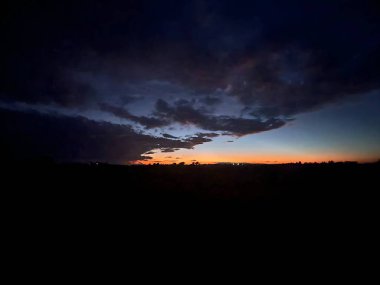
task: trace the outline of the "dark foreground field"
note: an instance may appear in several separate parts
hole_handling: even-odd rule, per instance
[[[9,164],[2,172],[2,188],[3,232],[18,251],[30,253],[31,257],[38,256],[42,247],[54,257],[58,254],[74,256],[85,249],[87,257],[97,256],[99,247],[110,248],[116,253],[126,247],[139,252],[142,248],[149,251],[162,250],[159,256],[165,256],[168,246],[172,248],[186,248],[200,244],[208,248],[212,246],[219,254],[223,254],[226,247],[246,249],[247,244],[255,249],[267,250],[277,248],[288,249],[293,254],[292,244],[302,249],[302,243],[316,252],[326,252],[326,245],[339,250],[339,257],[351,256],[355,246],[361,253],[367,245],[365,252],[371,252],[377,241],[379,176],[380,172],[379,164],[266,165],[230,166],[217,165],[203,166],[146,166],[76,165],[36,164]],[[258,238],[260,242],[254,242],[252,238]]]
[[[137,218],[146,217],[155,218],[164,215],[170,219],[183,215],[190,217],[205,214],[210,215],[227,214],[259,217],[295,215],[295,217],[305,215],[321,216],[333,214],[343,216],[359,216],[376,210],[380,170],[379,164],[364,164],[344,163],[322,164],[256,165],[235,166],[221,165],[178,166],[125,166],[68,164],[61,165],[50,163],[39,164],[27,163],[7,166],[2,172],[4,177],[2,189],[3,197],[8,197],[10,204],[14,203],[16,208],[31,212],[43,210],[43,215],[55,214],[62,215],[96,215],[120,218],[126,214],[133,215]]]

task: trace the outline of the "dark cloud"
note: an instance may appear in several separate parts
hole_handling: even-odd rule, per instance
[[[219,136],[219,134],[213,133],[198,133],[193,136],[191,136],[181,140],[173,140],[173,147],[161,147],[160,149],[162,153],[165,153],[174,152],[181,149],[179,148],[185,148],[190,149],[194,148],[194,146],[212,141],[211,137],[212,138]],[[176,144],[178,144],[177,148]]]
[[[164,133],[165,134],[162,134],[163,137],[171,139],[175,139],[179,138],[172,135]]]
[[[379,81],[369,79],[374,70],[370,65],[356,62],[352,67],[353,58],[349,58],[345,63],[332,63],[328,55],[319,54],[315,51],[283,47],[271,51],[259,52],[235,67],[229,80],[229,94],[238,98],[244,105],[255,109],[251,114],[257,116],[273,117],[280,116],[291,116],[319,108],[327,104],[341,101],[352,95],[365,93],[380,87]],[[379,55],[371,54],[366,54],[367,60],[371,57],[375,60],[380,59]]]
[[[287,122],[283,120],[275,118],[264,120],[258,118],[252,119],[234,117],[224,116],[217,116],[205,114],[195,109],[190,105],[181,105],[171,106],[166,101],[159,99],[156,104],[156,112],[158,116],[177,122],[184,124],[193,124],[203,129],[214,131],[224,131],[232,135],[241,136],[269,130],[281,127]],[[207,139],[206,137],[201,139]]]
[[[197,133],[196,136],[201,137],[214,138],[220,136],[220,134],[216,133]]]
[[[81,117],[72,117],[49,115],[43,115],[36,113],[31,113],[12,111],[1,109],[0,114],[1,138],[1,150],[3,158],[17,159],[20,158],[34,158],[44,156],[51,157],[59,161],[105,161],[115,163],[124,163],[136,160],[146,160],[151,158],[141,154],[148,154],[150,150],[160,148],[167,151],[172,150],[177,150],[181,148],[192,148],[199,142],[191,141],[185,141],[154,137],[138,133],[128,126],[94,121]]]
[[[180,149],[176,148],[172,148],[164,147],[166,148],[161,148],[161,152],[164,153],[174,152]]]
[[[192,137],[186,140],[189,142],[193,144],[201,144],[212,141],[213,140],[207,137],[197,136],[193,136],[195,137]]]
[[[110,113],[120,118],[126,119],[138,123],[142,125],[148,129],[165,126],[169,123],[165,120],[151,117],[141,116],[137,116],[133,115],[125,109],[104,103],[99,104],[99,105],[102,111],[105,111]]]
[[[138,124],[148,129],[165,127],[172,123],[191,124],[205,130],[239,136],[261,132],[281,127],[291,118],[298,114],[321,108],[328,104],[338,103],[360,94],[380,88],[380,36],[380,19],[375,1],[308,1],[296,0],[230,1],[224,0],[194,1],[112,0],[106,1],[69,0],[65,1],[8,1],[1,13],[0,31],[2,36],[0,82],[0,101],[9,103],[20,102],[39,105],[48,104],[64,106],[76,112],[99,109]],[[164,134],[161,139],[135,133],[129,130],[129,140],[143,140],[142,147],[126,141],[134,147],[129,151],[120,147],[120,151],[128,161],[151,149],[143,138],[154,143],[162,139],[164,149],[191,148],[195,142],[203,143],[212,136],[197,136],[182,140]],[[46,127],[54,133],[53,122],[57,124],[57,131],[68,132],[70,128],[63,129],[61,122],[87,129],[103,129],[98,123],[46,116]],[[80,139],[88,140],[79,136],[76,141],[73,137],[71,142],[78,145],[80,155],[60,155],[68,157],[96,157],[117,160],[114,154],[94,143],[94,147],[84,151]],[[129,104],[138,102],[145,116],[135,116]],[[50,135],[40,129],[40,140],[51,140]],[[102,124],[113,132],[120,127]],[[43,117],[31,116],[37,120],[42,127]],[[244,110],[239,114],[232,114],[231,110]],[[52,149],[52,154],[64,150]]]
[[[141,155],[141,158],[139,160],[145,161],[153,159],[153,157],[144,155]]]
[[[223,100],[219,97],[213,96],[206,96],[199,100],[204,104],[210,106],[214,106],[221,103],[222,101]]]
[[[197,133],[196,135],[190,136],[186,139],[184,140],[186,141],[196,145],[199,144],[201,144],[212,141],[213,138],[220,136],[219,134],[215,133]]]
[[[206,94],[204,105],[217,104],[218,98],[212,95],[216,90],[231,87],[231,93],[246,103],[259,105],[258,113],[290,115],[316,108],[351,94],[361,93],[379,87],[379,19],[373,1],[340,1],[307,3],[300,1],[210,1],[166,2],[148,1],[122,1],[112,0],[107,2],[82,0],[78,1],[25,3],[13,2],[5,6],[1,30],[3,38],[1,49],[3,70],[0,95],[3,99],[31,102],[53,102],[69,106],[85,105],[94,100],[104,101],[100,97],[116,94],[130,103],[130,95],[155,92],[158,96],[178,93],[181,89],[172,86],[181,86],[190,92]],[[157,91],[148,84],[140,83],[144,81],[161,80],[168,83]],[[133,83],[136,88],[124,88],[123,82]],[[91,80],[84,80],[80,75],[87,74]]]

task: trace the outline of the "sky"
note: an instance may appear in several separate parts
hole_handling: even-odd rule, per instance
[[[79,162],[100,161],[117,164],[198,162],[203,163],[236,162],[269,163],[340,161],[370,162],[380,160],[380,8],[376,1],[284,1],[268,0],[256,1],[228,0],[161,1],[145,0],[69,1],[3,1],[1,9],[1,18],[0,135],[0,149],[3,158],[21,160],[45,157],[64,162]]]

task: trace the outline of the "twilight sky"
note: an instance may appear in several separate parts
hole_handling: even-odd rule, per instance
[[[114,163],[165,163],[198,161],[203,163],[234,162],[279,163],[283,162],[341,160],[375,161],[380,158],[380,6],[374,1],[307,1],[265,0],[259,1],[223,0],[165,1],[141,0],[69,1],[5,1],[1,6],[0,146],[2,156],[11,159],[25,159],[48,156],[60,161],[104,161]]]

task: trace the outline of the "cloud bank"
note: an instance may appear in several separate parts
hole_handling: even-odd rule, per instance
[[[61,162],[77,162],[100,161],[125,164],[132,161],[145,160],[150,158],[142,154],[153,154],[152,149],[160,149],[164,152],[170,152],[180,148],[190,149],[199,144],[210,141],[205,137],[191,137],[184,140],[150,136],[135,131],[129,126],[93,121],[83,117],[72,117],[52,115],[42,115],[36,112],[23,112],[0,109],[1,142],[0,143],[2,159],[18,160],[31,159],[43,157],[49,157]]]
[[[239,137],[280,128],[300,114],[348,100],[352,97],[380,88],[380,54],[379,19],[373,1],[336,1],[331,2],[271,1],[158,1],[145,0],[133,1],[69,1],[62,3],[12,3],[5,9],[1,29],[3,43],[1,47],[2,69],[0,80],[0,102],[10,103],[19,102],[35,105],[54,105],[75,110],[76,115],[71,117],[5,112],[4,119],[14,116],[18,125],[12,130],[5,122],[2,141],[17,141],[11,137],[26,136],[27,116],[31,116],[40,128],[32,129],[28,140],[30,147],[25,146],[18,154],[40,153],[42,149],[63,159],[126,161],[144,159],[141,155],[155,149],[158,144],[162,151],[167,152],[211,141],[215,137],[195,135],[189,139],[175,131],[175,126],[192,126],[198,129],[198,133],[214,132],[218,135],[226,134]],[[88,110],[124,120],[123,125],[118,125],[113,121],[102,123],[83,118]],[[62,138],[60,143],[47,134],[51,132]],[[78,151],[68,151],[68,144],[77,145]],[[159,138],[152,135],[152,131],[165,134]],[[77,129],[77,138],[70,134]]]

